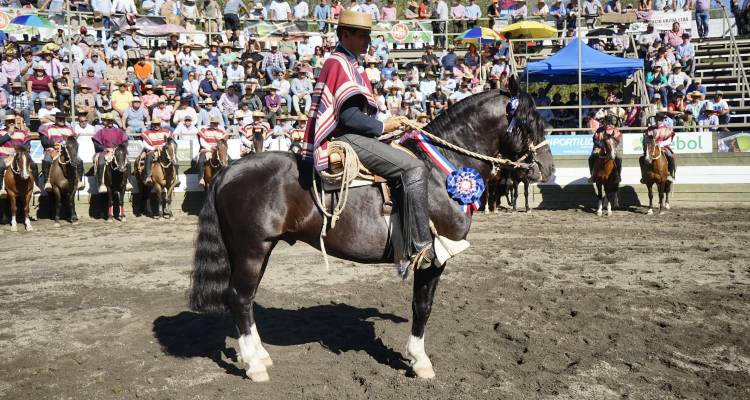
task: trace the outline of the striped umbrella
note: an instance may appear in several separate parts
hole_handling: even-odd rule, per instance
[[[21,15],[12,19],[10,23],[12,24],[30,27],[37,28],[43,28],[54,29],[55,25],[45,18],[35,15]]]
[[[461,43],[468,43],[470,42],[484,44],[495,43],[493,42],[504,40],[504,38],[492,29],[484,27],[476,26],[462,33],[455,38],[455,41]]]

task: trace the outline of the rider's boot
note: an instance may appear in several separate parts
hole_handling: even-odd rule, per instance
[[[588,159],[588,163],[590,174],[589,178],[587,179],[589,183],[593,183],[593,174],[594,158],[594,154],[590,155]]]
[[[50,171],[51,163],[46,161],[42,161],[42,180],[44,183],[44,189],[47,193],[48,192],[52,191],[52,187],[49,181],[49,175]]]
[[[175,161],[175,177],[176,181],[175,183],[175,187],[180,187],[181,183],[179,176],[179,167]]]
[[[406,171],[402,176],[403,188],[403,200],[402,207],[404,228],[403,232],[408,240],[405,243],[409,258],[408,267],[404,269],[402,263],[399,269],[400,274],[405,278],[409,270],[421,268],[423,264],[429,266],[434,258],[433,239],[429,225],[428,186],[429,171],[426,167],[420,166]]]
[[[616,158],[615,159],[616,167],[614,172],[615,176],[614,178],[616,183],[620,184],[621,180],[622,159],[618,157]]]
[[[197,163],[197,170],[198,176],[200,179],[198,183],[201,187],[205,188],[206,184],[204,179],[205,163],[200,160],[200,157]]]
[[[675,165],[673,157],[669,156],[666,156],[666,153],[665,155],[667,158],[668,163],[669,175],[667,179],[670,182],[674,182],[676,172]]]
[[[153,183],[151,175],[152,171],[152,167],[154,156],[153,154],[148,154],[145,156],[144,163],[144,176],[146,177],[145,181],[145,185],[152,185]]]
[[[0,163],[0,198],[4,198],[7,197],[7,193],[3,185],[4,185],[4,181],[5,171],[6,168],[4,163]]]
[[[132,186],[130,180],[130,178],[132,175],[131,165],[128,161],[127,166],[127,170],[126,189],[124,189],[128,192],[132,191]]]
[[[84,177],[85,179],[83,162],[80,158],[77,161],[77,170],[79,178],[79,181],[78,190],[82,190],[85,188]]]
[[[101,162],[97,165],[96,174],[96,180],[98,184],[98,192],[101,193],[107,193],[107,188],[103,181],[104,176],[105,164],[106,163],[99,161]]]

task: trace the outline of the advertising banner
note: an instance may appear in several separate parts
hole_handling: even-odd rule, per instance
[[[396,22],[398,23],[381,21],[373,26],[372,33],[372,38],[382,34],[387,42],[392,43],[419,43],[432,44],[433,39],[433,35],[431,22],[410,21]]]
[[[676,154],[697,153],[712,153],[712,132],[677,132],[671,147]],[[630,154],[634,155],[643,153],[642,138],[642,134],[623,134],[623,150],[624,154]]]
[[[718,152],[750,152],[750,133],[744,132],[739,133],[729,132],[724,133],[719,133],[718,142]]]
[[[550,146],[553,156],[568,155],[587,155],[591,153],[593,143],[592,136],[588,134],[584,135],[547,135],[546,138]]]
[[[655,31],[671,30],[674,22],[679,22],[681,27],[686,28],[690,27],[693,19],[693,13],[690,11],[653,11],[650,22],[654,24]]]

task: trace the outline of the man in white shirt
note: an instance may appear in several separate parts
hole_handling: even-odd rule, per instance
[[[313,91],[313,85],[306,73],[299,73],[298,76],[293,79],[291,85],[291,89],[293,96],[292,101],[294,110],[297,115],[301,115],[303,113],[300,107],[300,101],[304,99],[304,115],[309,112],[311,105],[311,95]]]
[[[290,82],[284,78],[282,71],[277,71],[274,75],[274,79],[270,85],[277,89],[277,93],[285,102],[288,112],[292,111],[292,98],[290,93],[291,87]]]
[[[456,104],[454,103],[458,102],[463,99],[472,95],[471,91],[469,89],[468,85],[462,83],[459,90],[452,93],[449,98],[451,104]]]
[[[297,4],[294,6],[293,13],[293,18],[296,20],[302,19],[306,19],[308,17],[309,13],[309,8],[308,3],[304,0],[299,0]]]
[[[288,21],[292,19],[292,14],[291,9],[288,2],[279,0],[273,0],[270,5],[268,14],[269,20],[274,21]]]
[[[380,19],[380,12],[377,5],[371,0],[366,0],[368,1],[364,4],[360,6],[361,12],[363,12],[371,15],[373,21],[379,21]]]
[[[168,51],[165,44],[160,44],[159,49],[154,55],[155,67],[155,75],[156,79],[161,80],[167,77],[167,71],[175,65],[176,60],[174,55],[172,52]]]
[[[137,14],[137,9],[135,5],[133,0],[113,0],[112,4],[111,13],[114,14]]]
[[[187,138],[191,138],[195,137],[198,133],[199,129],[194,125],[192,115],[185,115],[182,121],[178,124],[173,133],[173,137],[176,139]]]
[[[234,59],[226,71],[226,81],[228,86],[235,85],[240,85],[244,80],[245,76],[245,72],[244,67],[240,65],[238,59]]]
[[[420,81],[419,86],[419,90],[422,94],[422,110],[426,110],[426,100],[430,95],[436,91],[437,83],[435,79],[434,72],[431,70],[427,70],[424,78]]]
[[[95,127],[89,123],[87,116],[87,112],[77,112],[78,118],[78,123],[75,124],[73,128],[75,132],[78,137],[85,136],[92,137],[95,133]]]
[[[445,48],[446,40],[446,36],[445,36],[447,24],[447,20],[449,19],[449,8],[445,0],[437,0],[437,4],[435,7],[435,11],[431,18],[435,18],[440,21],[433,21],[432,24],[433,34],[436,34],[435,41],[435,45],[442,48]]]

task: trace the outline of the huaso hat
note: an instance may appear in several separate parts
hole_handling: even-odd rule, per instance
[[[350,10],[343,10],[340,15],[338,25],[341,26],[356,28],[368,30],[371,30],[372,26],[372,18],[371,14],[352,11]]]

